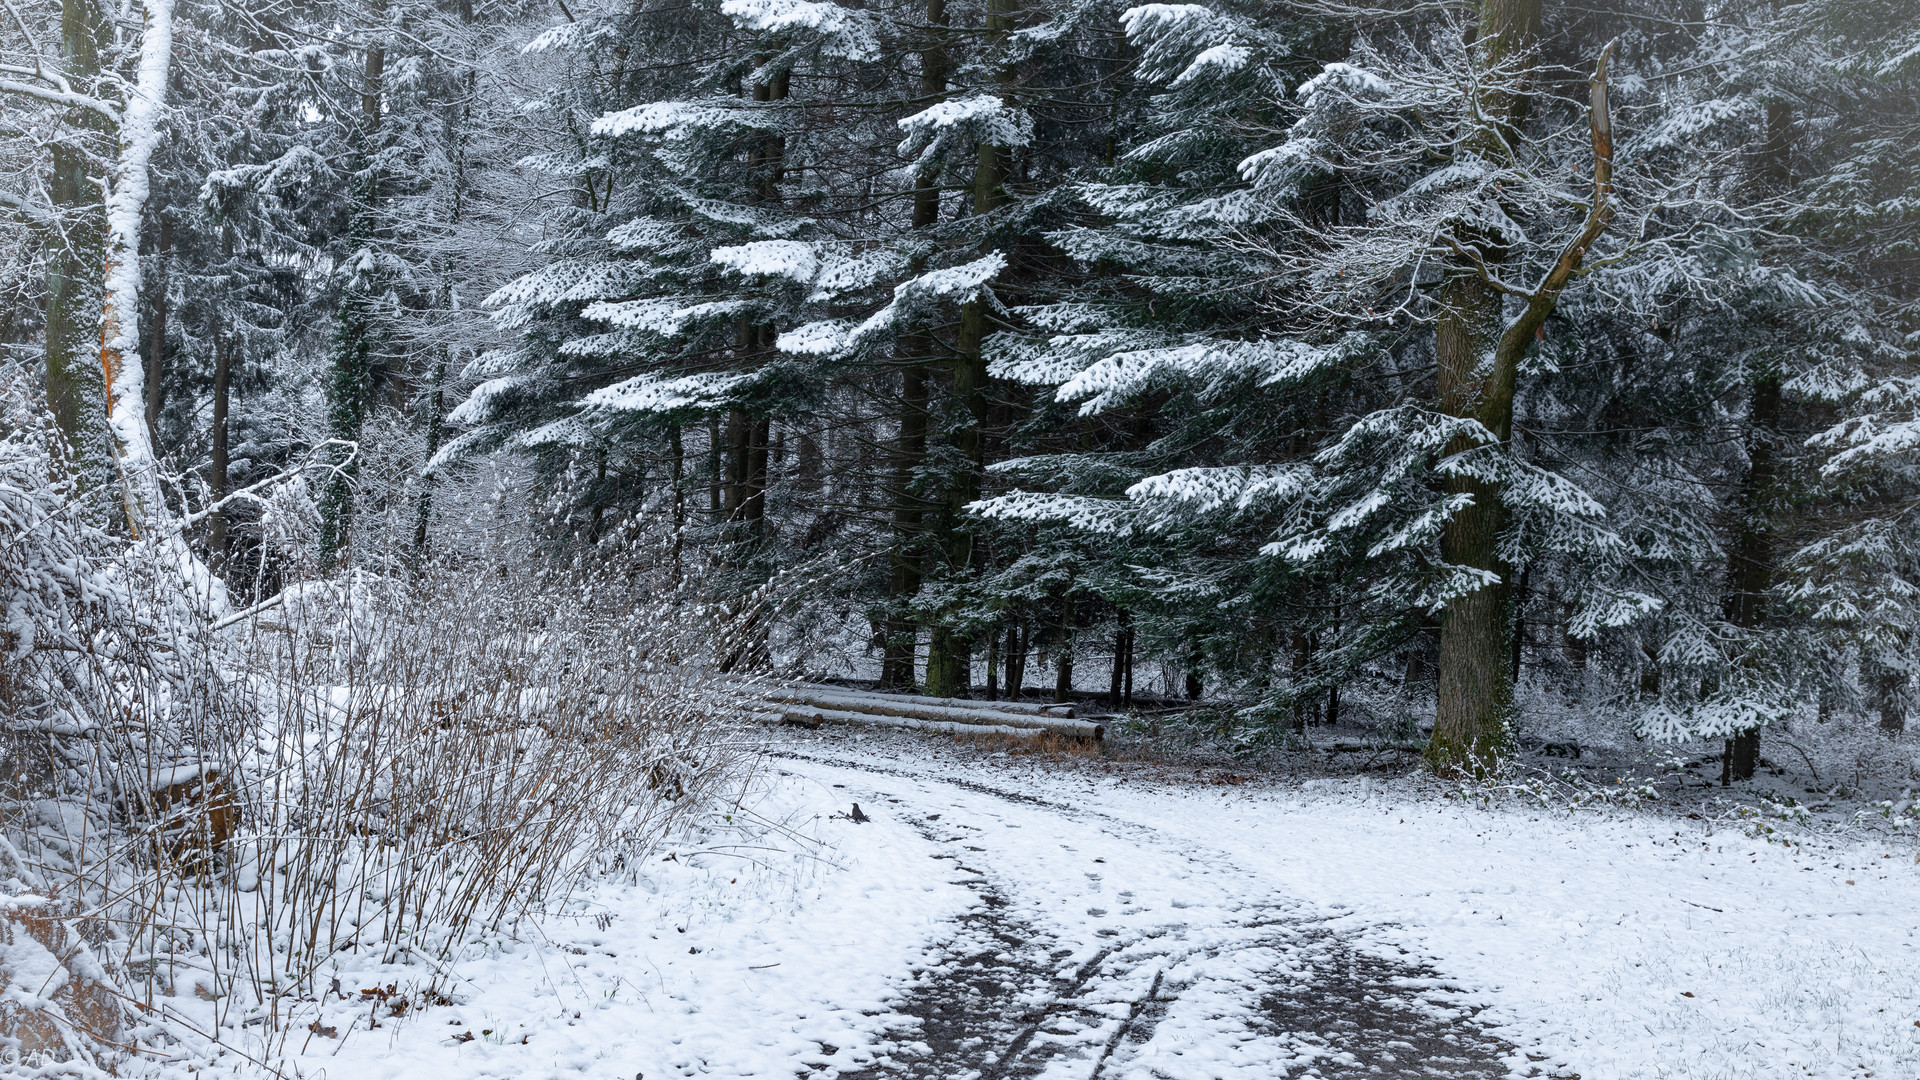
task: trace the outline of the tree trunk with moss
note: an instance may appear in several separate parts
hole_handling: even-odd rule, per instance
[[[104,469],[98,430],[87,420],[102,410],[100,372],[97,360],[102,302],[100,267],[104,258],[106,240],[101,189],[90,179],[83,139],[59,142],[50,147],[52,163],[48,193],[64,227],[48,237],[45,313],[45,383],[48,406],[83,477]],[[69,79],[90,80],[98,73],[97,31],[99,14],[88,0],[61,0],[61,63]],[[65,119],[78,132],[94,133],[105,146],[102,119],[88,110],[75,109]]]
[[[373,380],[374,290],[371,283],[355,278],[344,287],[335,319],[327,385],[329,437],[337,442],[330,456],[332,468],[321,497],[320,559],[323,567],[332,568],[345,560],[352,530],[359,451]],[[356,167],[358,188],[349,224],[348,245],[350,256],[369,248],[375,240],[377,206],[382,193],[376,162],[382,121],[385,57],[383,27],[376,25],[364,54]],[[376,0],[371,12],[373,23],[385,21],[386,0]]]
[[[1435,339],[1439,408],[1448,415],[1478,420],[1505,454],[1511,436],[1519,365],[1591,248],[1613,220],[1612,146],[1607,74],[1612,45],[1603,51],[1591,82],[1592,200],[1581,230],[1564,244],[1550,267],[1509,318],[1490,275],[1509,255],[1491,239],[1480,239],[1471,257],[1463,253],[1445,272]],[[1471,503],[1448,520],[1439,545],[1446,563],[1479,576],[1482,583],[1449,602],[1440,617],[1436,722],[1425,757],[1435,772],[1484,776],[1497,770],[1510,750],[1513,702],[1511,570],[1499,556],[1499,538],[1507,519],[1500,485],[1454,474],[1444,481],[1450,494],[1467,496]],[[1487,72],[1532,50],[1539,31],[1539,0],[1482,0],[1479,65]],[[1527,96],[1511,81],[1500,87],[1482,91],[1478,121],[1464,152],[1495,159],[1505,157],[1527,115]],[[1455,440],[1448,453],[1470,449],[1466,440]]]

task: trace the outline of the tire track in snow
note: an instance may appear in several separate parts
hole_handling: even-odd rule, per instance
[[[963,845],[951,858],[981,902],[957,920],[939,961],[916,973],[897,1010],[903,1020],[890,1052],[862,1071],[837,1073],[849,1080],[1215,1080],[1265,1078],[1474,1080],[1537,1075],[1510,1046],[1481,1030],[1465,995],[1424,965],[1328,927],[1325,918],[1283,897],[1243,906],[1223,923],[1195,926],[1179,923],[1129,935],[1095,923],[1105,910],[1091,907],[1083,925],[1042,927],[1016,901],[1050,883],[1003,870],[977,827],[947,821],[914,798],[885,794],[915,828],[937,843]],[[888,776],[965,791],[1063,826],[1092,827],[1146,855],[1221,875],[1244,876],[1219,854],[1182,849],[1148,827],[960,777],[781,750],[770,755],[873,777]],[[823,1079],[837,1074],[809,1066],[797,1075]]]

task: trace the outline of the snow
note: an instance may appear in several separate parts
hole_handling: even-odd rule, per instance
[[[1214,16],[1213,10],[1204,5],[1192,4],[1168,4],[1154,3],[1130,8],[1122,13],[1120,23],[1129,37],[1136,37],[1153,28],[1175,26],[1187,21],[1208,21]]]
[[[1225,74],[1237,71],[1245,66],[1251,55],[1251,50],[1244,46],[1231,44],[1223,44],[1208,48],[1195,57],[1191,65],[1172,81],[1172,85],[1177,87],[1214,73]]]
[[[960,919],[989,919],[1024,942],[993,947],[1039,958],[1053,975],[1009,989],[1007,1010],[1046,1016],[1029,1033],[1051,1077],[1176,1078],[1295,1077],[1351,1057],[1340,1037],[1286,1026],[1284,1002],[1325,996],[1338,965],[1396,964],[1411,972],[1380,992],[1408,1018],[1453,1031],[1473,1016],[1513,1073],[1612,1079],[1909,1076],[1920,1066],[1920,943],[1910,915],[1920,901],[1920,872],[1910,843],[1808,836],[1791,845],[1756,839],[1736,826],[1649,813],[1467,805],[1419,779],[1352,779],[1224,784],[1159,768],[1011,760],[911,736],[780,735],[758,790],[741,804],[738,846],[682,847],[626,885],[610,879],[519,942],[498,941],[453,959],[457,1002],[366,1030],[370,1009],[353,991],[424,973],[347,959],[340,974],[349,999],[325,1006],[341,1037],[308,1045],[299,1066],[368,1079],[433,1075],[559,1077],[836,1075],[924,1053],[927,1021],[902,1011],[916,992],[982,957]],[[848,819],[856,801],[872,821]]]
[[[524,374],[510,374],[482,382],[472,390],[466,400],[452,410],[447,417],[447,422],[458,425],[469,425],[484,422],[494,414],[496,398],[532,381],[531,377]]]
[[[719,247],[712,250],[710,257],[712,262],[745,276],[770,276],[785,277],[803,284],[811,283],[819,272],[820,260],[812,244],[787,240],[766,240],[735,246]]]
[[[679,377],[646,374],[594,391],[586,396],[583,403],[586,407],[637,412],[663,412],[691,408],[715,408],[730,403],[732,394],[741,384],[751,381],[752,374],[698,373]]]
[[[852,327],[844,321],[831,320],[804,324],[792,330],[782,332],[776,340],[776,349],[782,352],[800,355],[827,355],[837,352],[845,347]]]
[[[741,300],[723,300],[688,304],[679,298],[649,299],[627,301],[603,301],[590,304],[581,310],[582,317],[603,322],[626,329],[637,330],[669,337],[677,335],[690,323],[728,318],[748,309],[749,303]]]
[[[829,54],[856,60],[870,59],[879,53],[872,16],[834,4],[801,0],[724,0],[720,7],[721,14],[731,18],[738,28],[766,33],[776,33],[802,28],[817,32],[831,41]]]
[[[10,1005],[23,1012],[58,1009],[57,996],[69,980],[69,974],[59,958],[27,932],[15,929],[8,934],[10,941],[0,941],[0,1009]]]
[[[917,158],[911,170],[916,174],[925,174],[943,159],[954,137],[963,133],[971,134],[978,143],[1005,146],[1025,146],[1032,140],[1032,120],[1027,114],[994,96],[977,94],[968,97],[940,102],[898,121],[898,127],[908,135],[899,145],[898,153]]]
[[[1180,514],[1210,513],[1226,507],[1241,511],[1260,503],[1279,503],[1296,497],[1307,489],[1309,471],[1299,465],[1272,465],[1264,466],[1191,467],[1145,478],[1130,487],[1126,493],[1129,499],[1141,502],[1173,503]]]
[[[618,137],[634,133],[663,135],[671,139],[687,138],[696,128],[710,128],[738,122],[743,118],[739,110],[721,101],[669,101],[651,103],[606,114],[594,120],[589,128],[592,135],[606,137]]]
[[[849,334],[844,347],[852,348],[905,322],[923,314],[935,302],[968,303],[990,293],[989,284],[1007,265],[1005,254],[994,252],[979,259],[957,266],[935,270],[908,280],[895,287],[892,302],[870,316]]]
[[[1243,372],[1258,375],[1265,386],[1300,379],[1322,368],[1341,354],[1336,349],[1322,348],[1291,340],[1278,339],[1259,341],[1220,340],[1192,343],[1173,347],[1120,352],[1101,359],[1062,383],[1055,395],[1060,402],[1080,401],[1080,416],[1096,415],[1155,385],[1158,380],[1174,376],[1186,376],[1205,381]]]
[[[413,1021],[385,1020],[380,1031],[366,1029],[370,1009],[353,992],[425,974],[418,970],[347,960],[340,969],[348,999],[328,1005],[323,1024],[341,1033],[336,1043],[310,1045],[302,1063],[365,1079],[430,1076],[498,1077],[789,1076],[796,1060],[867,1060],[884,1050],[898,976],[923,962],[944,921],[958,914],[970,897],[931,856],[939,847],[896,818],[859,825],[829,814],[849,808],[828,783],[776,775],[744,815],[785,850],[770,850],[765,841],[736,850],[680,848],[649,864],[633,884],[604,884],[526,942],[494,942],[447,965],[458,975],[455,1006],[428,1009]]]
[[[971,124],[980,125],[991,124],[1009,115],[1012,111],[1000,98],[986,95],[975,95],[969,97],[937,103],[919,112],[901,119],[897,123],[902,130],[909,132],[938,130]]]
[[[1317,95],[1336,91],[1343,97],[1383,96],[1391,92],[1391,84],[1374,73],[1344,62],[1328,63],[1320,73],[1303,82],[1296,91],[1296,95],[1309,110],[1317,105]]]

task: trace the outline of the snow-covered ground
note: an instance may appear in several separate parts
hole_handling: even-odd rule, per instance
[[[341,987],[296,1063],[306,1077],[590,1077],[1036,1075],[1061,1078],[1263,1078],[1289,1076],[1920,1077],[1920,857],[1904,838],[1761,840],[1734,826],[1655,812],[1480,809],[1442,798],[1431,782],[1371,779],[1214,783],[1190,769],[995,756],[953,743],[873,732],[779,734],[733,832],[671,852],[628,885],[611,879],[538,929],[456,958],[452,1003],[400,1016],[358,991],[419,979],[421,968],[342,968]]]

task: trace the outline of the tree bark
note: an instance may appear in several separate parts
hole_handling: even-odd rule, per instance
[[[727,447],[724,512],[726,522],[744,521],[747,496],[748,459],[753,421],[743,410],[735,409],[728,412],[726,425]]]
[[[1442,532],[1441,553],[1446,563],[1491,575],[1494,581],[1450,602],[1440,615],[1436,723],[1426,756],[1437,770],[1485,774],[1495,769],[1508,750],[1512,688],[1506,656],[1510,633],[1509,570],[1498,556],[1497,542],[1505,517],[1498,485],[1475,478],[1453,475],[1445,481],[1449,495],[1468,495],[1473,503],[1453,515]],[[1451,278],[1442,293],[1443,311],[1435,331],[1441,411],[1457,416],[1477,416],[1487,391],[1482,358],[1499,327],[1500,296],[1472,271],[1460,271]],[[1466,451],[1471,444],[1459,439],[1447,448],[1449,454]]]
[[[892,607],[885,630],[881,683],[884,688],[908,688],[914,683],[917,626],[908,609],[919,589],[921,578],[919,542],[923,524],[923,506],[914,489],[915,474],[925,456],[928,400],[926,366],[915,363],[902,369],[902,391],[896,461],[893,478],[893,527],[892,574],[889,591]],[[931,341],[922,337],[911,347],[930,348]]]
[[[350,283],[342,296],[336,317],[328,387],[328,427],[330,437],[342,443],[333,450],[333,467],[321,503],[321,564],[331,570],[347,551],[354,510],[354,481],[358,471],[358,449],[372,386],[373,302],[366,283]],[[384,94],[384,27],[376,27],[364,52],[358,142],[355,153],[357,170],[367,173],[350,215],[348,242],[356,251],[373,243],[377,227],[374,217],[381,193],[380,178],[373,165],[378,152]],[[376,0],[370,12],[376,22],[385,20],[386,0]]]
[[[670,479],[672,486],[672,521],[674,531],[671,556],[674,576],[676,582],[680,579],[684,533],[687,523],[687,514],[685,484],[685,457],[681,425],[676,423],[670,429]]]
[[[1008,627],[1006,641],[1005,683],[1007,700],[1020,700],[1024,689],[1024,679],[1030,632],[1023,629],[1023,623],[1016,619]]]
[[[149,442],[158,447],[158,422],[163,403],[164,384],[162,379],[169,313],[169,266],[172,247],[173,223],[171,217],[162,217],[155,262],[159,271],[153,284],[152,312],[148,342],[148,358],[145,373],[145,419]]]
[[[227,334],[216,331],[209,478],[210,495],[216,504],[229,493],[229,434],[231,343]],[[216,573],[224,571],[229,541],[226,514],[222,508],[209,515],[209,559]]]
[[[1001,697],[998,680],[1000,651],[999,646],[1000,632],[996,630],[989,635],[985,648],[986,668],[986,676],[985,695],[987,700],[997,700]]]
[[[1053,646],[1053,652],[1056,665],[1056,675],[1053,699],[1057,704],[1070,701],[1073,681],[1074,647],[1074,637],[1076,617],[1076,603],[1070,592],[1062,601],[1062,613],[1058,637]]]
[[[1887,735],[1897,737],[1906,732],[1909,676],[1905,669],[1892,663],[1884,663],[1875,658],[1867,657],[1862,662],[1862,674],[1871,703],[1878,714],[1878,727]]]
[[[1728,568],[1729,592],[1725,607],[1729,622],[1744,630],[1760,630],[1766,619],[1766,599],[1775,571],[1773,506],[1777,476],[1775,456],[1782,406],[1782,378],[1777,364],[1763,358],[1751,389],[1746,444],[1748,463],[1737,499],[1738,521]],[[1759,164],[1761,184],[1773,191],[1783,191],[1790,183],[1792,111],[1782,102],[1769,102],[1766,111],[1766,131]],[[1727,744],[1723,782],[1752,779],[1757,760],[1760,735],[1758,727],[1739,731]]]
[[[723,498],[722,436],[720,420],[717,415],[710,415],[707,419],[707,441],[708,459],[707,463],[708,517],[709,525],[716,526],[725,520]]]
[[[918,627],[909,609],[921,586],[925,505],[915,488],[915,475],[925,460],[928,413],[928,366],[935,342],[929,334],[913,334],[903,339],[896,357],[904,362],[895,462],[892,481],[893,523],[892,573],[889,588],[890,609],[885,628],[881,682],[883,688],[911,687],[915,680]],[[945,0],[927,0],[926,17],[930,31],[921,55],[920,96],[928,101],[944,96],[948,88],[949,68],[945,28],[948,21]],[[940,194],[937,176],[922,176],[915,179],[912,226],[919,231],[938,225]]]
[[[134,537],[145,537],[150,526],[168,516],[158,477],[158,465],[148,433],[144,393],[146,378],[140,368],[139,305],[142,284],[138,237],[149,197],[151,157],[159,142],[168,91],[172,46],[172,0],[146,0],[136,80],[127,93],[117,134],[118,149],[106,203],[106,246],[99,354],[110,444],[119,475],[128,528]]]
[[[975,556],[972,533],[962,526],[964,507],[980,497],[985,463],[985,429],[988,422],[988,377],[983,348],[988,329],[988,313],[985,301],[975,300],[962,305],[955,347],[953,393],[966,409],[966,418],[952,440],[963,464],[946,491],[946,503],[939,517],[948,579],[963,577],[971,571]],[[935,626],[929,636],[928,694],[951,697],[970,677],[971,642],[946,627]],[[1005,184],[1009,148],[983,143],[978,151],[974,183],[974,215],[987,216],[1008,200]],[[1014,26],[1014,0],[988,0],[986,17],[987,49],[992,52],[1003,48]],[[996,68],[1003,98],[1010,94],[1016,71],[1003,62]]]
[[[1506,258],[1492,243],[1459,254],[1442,286],[1436,332],[1437,386],[1441,412],[1479,421],[1505,452],[1510,439],[1519,364],[1589,251],[1613,219],[1612,146],[1607,74],[1613,44],[1603,50],[1590,83],[1590,122],[1594,170],[1593,199],[1580,232],[1563,246],[1554,262],[1511,319],[1504,319],[1501,295],[1485,275]],[[1498,556],[1498,539],[1506,518],[1499,484],[1453,474],[1445,481],[1448,494],[1468,496],[1472,503],[1449,519],[1441,538],[1441,555],[1448,564],[1478,573],[1486,583],[1449,603],[1441,615],[1436,723],[1425,757],[1435,772],[1486,775],[1498,769],[1511,748],[1512,676],[1507,655],[1511,631],[1510,570]],[[1506,63],[1532,49],[1539,22],[1538,0],[1483,0],[1481,28],[1485,67]],[[1524,96],[1505,90],[1486,92],[1482,107],[1496,131],[1476,133],[1483,154],[1500,150],[1485,142],[1518,125],[1525,115]],[[1470,449],[1467,440],[1459,439],[1447,448],[1449,455]]]
[[[62,142],[53,144],[49,195],[56,210],[70,224],[63,235],[50,235],[45,308],[45,376],[48,405],[74,459],[84,469],[96,446],[93,428],[82,419],[99,405],[93,349],[99,338],[100,295],[96,270],[103,261],[104,235],[100,188],[88,179],[86,154],[75,144]],[[96,37],[98,14],[88,0],[61,0],[61,45],[63,70],[71,78],[90,79],[98,73]],[[103,121],[88,110],[75,110],[66,118],[69,125],[84,131],[101,132]]]

